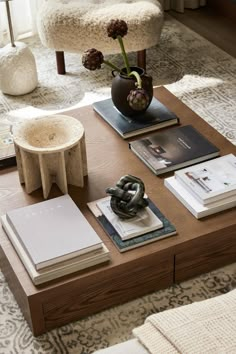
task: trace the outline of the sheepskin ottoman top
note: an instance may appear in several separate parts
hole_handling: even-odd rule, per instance
[[[124,38],[125,47],[127,51],[136,51],[148,48],[158,43],[163,23],[163,13],[160,4],[157,0],[103,0],[42,0],[38,15],[38,27],[40,38],[44,46],[60,51],[75,52],[81,52],[92,47],[102,51],[105,54],[114,54],[120,52],[120,48],[117,42],[107,36],[106,27],[108,22],[112,19],[121,19],[126,21],[128,25],[128,34]]]

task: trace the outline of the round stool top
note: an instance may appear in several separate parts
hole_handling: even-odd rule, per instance
[[[50,153],[64,151],[72,147],[77,144],[84,134],[84,129],[81,123],[76,119],[72,117],[64,115],[52,115],[28,120],[23,122],[17,126],[14,127],[13,132],[14,143],[28,152],[43,153]]]
[[[95,48],[99,50],[104,54],[111,54],[120,53],[120,47],[117,42],[107,36],[106,27],[111,19],[121,19],[127,22],[128,26],[128,34],[124,38],[124,44],[127,52],[137,51],[151,47],[158,43],[164,19],[162,8],[158,0],[65,0],[41,0],[39,10],[37,14],[37,26],[40,38],[43,44],[47,47],[60,51],[77,52],[81,53],[90,48]]]

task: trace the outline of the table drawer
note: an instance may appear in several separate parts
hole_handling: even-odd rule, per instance
[[[105,271],[94,279],[87,281],[79,280],[77,286],[74,284],[73,288],[65,290],[65,288],[58,289],[57,296],[44,302],[43,307],[45,326],[47,330],[60,326],[64,324],[95,313],[152,292],[156,290],[170,286],[173,282],[174,257],[168,255],[158,258],[155,254],[147,257],[143,257],[143,263],[139,260],[129,263],[122,269],[118,267],[110,272]]]
[[[178,283],[187,279],[201,274],[234,262],[236,261],[236,230],[231,230],[231,232],[226,232],[227,231],[223,232],[219,235],[211,236],[208,237],[206,236],[199,239],[194,242],[189,243],[183,252],[176,253],[175,258],[175,282]]]

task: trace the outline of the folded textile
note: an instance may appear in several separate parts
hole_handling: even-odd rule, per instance
[[[195,354],[202,353],[217,354],[222,353],[226,354],[236,353],[236,290],[229,291],[229,293],[210,299],[173,309],[149,316],[143,325],[134,329],[133,333],[146,348],[153,354],[167,353]]]

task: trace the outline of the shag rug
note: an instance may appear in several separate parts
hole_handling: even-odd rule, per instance
[[[236,287],[236,263],[230,265],[212,272],[140,298],[54,330],[37,338],[33,337],[29,328],[1,272],[0,273],[0,354],[40,354],[62,354],[66,353],[89,354],[96,350],[131,338],[133,328],[142,324],[148,315],[161,311],[219,295],[227,292]],[[147,50],[147,71],[153,78],[154,86],[163,85],[173,93],[228,139],[236,144],[236,60],[175,20],[167,15],[159,46]],[[39,84],[36,90],[29,94],[24,96],[13,97],[0,94],[0,125],[14,124],[24,119],[40,115],[51,114],[63,110],[81,106],[110,96],[111,73],[107,68],[94,72],[88,72],[81,66],[81,56],[74,54],[66,54],[67,76],[58,76],[56,73],[54,53],[50,50],[43,48],[38,39],[26,40],[36,57],[39,80]],[[115,56],[108,59],[114,60],[117,65],[122,62],[120,56]],[[135,55],[131,54],[130,61],[135,63]]]

